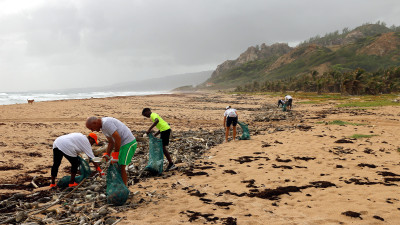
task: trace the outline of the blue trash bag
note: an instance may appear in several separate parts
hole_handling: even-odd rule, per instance
[[[240,126],[242,130],[242,136],[238,139],[241,140],[250,140],[250,135],[248,127],[248,125],[242,122],[238,121],[238,123]]]
[[[75,181],[76,183],[80,183],[83,179],[89,177],[91,174],[91,170],[88,162],[87,162],[82,158],[78,156],[80,162],[79,169],[81,173],[81,175],[75,177]],[[58,181],[57,186],[62,189],[63,189],[69,186],[69,184],[71,176],[64,176]]]
[[[149,160],[147,165],[144,169],[155,175],[161,175],[163,171],[163,164],[164,158],[162,140],[158,138],[154,137],[154,135],[150,133],[148,136],[149,138]]]
[[[127,200],[129,196],[130,191],[124,183],[121,176],[121,169],[117,162],[109,166],[107,171],[106,182],[107,186],[106,191],[107,199],[107,203],[116,206],[120,206],[124,204]]]

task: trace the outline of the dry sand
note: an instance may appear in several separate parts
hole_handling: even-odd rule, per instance
[[[275,104],[277,99],[263,96],[226,95],[220,93],[194,94],[181,94],[42,102],[36,102],[32,105],[24,104],[0,106],[0,194],[28,191],[14,189],[26,189],[32,177],[42,175],[49,178],[52,161],[52,143],[58,136],[73,132],[89,133],[84,122],[88,116],[111,116],[119,119],[136,131],[145,130],[152,123],[141,115],[142,108],[149,107],[164,118],[176,131],[221,129],[224,109],[228,105],[238,109],[241,121],[247,122],[252,133],[258,133],[249,140],[224,143],[208,150],[204,158],[195,162],[192,173],[179,171],[167,172],[173,176],[147,178],[130,187],[131,192],[140,191],[127,204],[136,204],[137,208],[116,215],[128,217],[119,224],[235,224],[285,224],[400,224],[400,158],[399,121],[400,107],[386,107],[363,110],[349,110],[336,108],[334,103],[316,105],[296,104],[292,113],[300,116],[294,120],[278,120],[270,122],[254,121],[254,117],[263,114],[265,104]],[[316,122],[339,120],[367,124],[359,126],[348,125],[342,126]],[[58,177],[67,175],[69,163],[64,159]],[[369,138],[353,139],[345,138],[355,134],[377,135]],[[343,138],[354,143],[334,143]],[[105,142],[105,137],[100,134],[99,138]],[[18,184],[11,187],[3,184]]]

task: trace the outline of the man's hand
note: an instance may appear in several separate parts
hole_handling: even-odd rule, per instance
[[[99,173],[100,177],[104,176],[105,174],[100,167],[97,167],[96,169]]]
[[[107,153],[103,153],[103,158],[105,158],[107,162],[110,158],[110,154],[106,152]]]
[[[157,117],[154,122],[147,131],[146,134],[148,135],[151,131],[158,123],[159,121]]]

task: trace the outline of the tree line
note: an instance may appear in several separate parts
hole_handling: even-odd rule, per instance
[[[375,72],[368,72],[360,68],[347,72],[331,71],[320,74],[316,71],[312,71],[306,74],[295,76],[289,78],[277,80],[268,80],[263,82],[257,81],[240,86],[239,86],[234,90],[238,92],[281,92],[292,91],[315,92],[319,94],[326,93],[340,93],[344,95],[363,95],[368,94],[373,95],[382,94],[386,94],[394,92],[400,92],[400,66],[386,69],[381,69]]]
[[[341,30],[343,31],[339,33],[339,29],[333,32],[327,33],[323,36],[317,35],[308,39],[308,40],[304,41],[299,44],[299,46],[303,46],[311,44],[317,44],[323,46],[338,45],[342,44],[346,36],[346,35],[355,30],[361,31],[364,35],[368,36],[372,36],[378,34],[389,32],[396,32],[400,31],[400,26],[397,26],[393,25],[389,27],[388,28],[385,22],[378,21],[374,24],[370,23],[365,23],[361,26],[353,30],[348,29],[347,27]]]

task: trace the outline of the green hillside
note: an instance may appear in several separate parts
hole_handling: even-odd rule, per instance
[[[370,44],[376,40],[381,34],[375,36],[361,39],[355,43],[344,46],[337,50],[333,51],[325,47],[319,47],[318,50],[307,56],[300,56],[293,62],[285,65],[267,74],[265,74],[267,79],[281,79],[300,74],[308,73],[318,66],[325,63],[329,63],[331,70],[342,72],[350,71],[358,68],[362,68],[365,70],[370,72],[382,69],[400,65],[400,48],[382,56],[362,54],[357,54],[357,51]],[[398,38],[398,47],[400,47],[400,32],[396,32],[395,34]],[[309,46],[303,46],[296,51],[300,51],[304,48]]]
[[[353,30],[344,30],[342,33],[336,32],[328,34],[323,37],[316,37],[304,42],[286,54],[278,55],[264,59],[258,59],[253,61],[249,61],[237,66],[219,71],[218,75],[214,75],[205,83],[211,83],[214,85],[208,88],[231,88],[248,83],[280,80],[303,75],[316,71],[320,74],[330,71],[335,71],[339,73],[343,73],[352,71],[360,67],[367,72],[372,72],[382,69],[386,69],[391,67],[400,66],[400,36],[399,27],[392,26],[391,28],[387,28],[382,22],[377,24],[368,24],[358,27]],[[331,43],[338,45],[329,45]]]
[[[226,87],[230,87],[237,86],[237,84],[247,83],[252,81],[258,79],[263,76],[263,70],[274,62],[279,57],[275,56],[265,60],[261,60],[251,61],[244,64],[238,67],[232,69],[215,78],[208,81],[208,82],[212,82],[219,85],[218,86]]]

